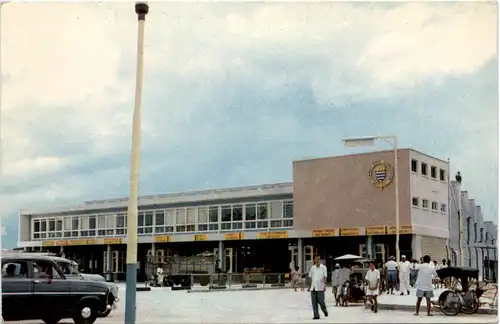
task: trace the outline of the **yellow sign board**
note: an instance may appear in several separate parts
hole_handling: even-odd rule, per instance
[[[195,234],[194,237],[194,241],[203,241],[207,240],[207,235],[205,234]]]
[[[288,238],[288,232],[284,231],[282,232],[261,232],[257,234],[257,239],[281,239]]]
[[[340,228],[340,236],[359,236],[360,234],[359,228],[353,227],[351,228]]]
[[[48,247],[53,246],[54,246],[55,241],[51,241],[53,240],[49,241],[44,241],[42,242],[42,246]]]
[[[67,245],[67,241],[65,240],[58,240],[54,242],[54,246],[65,246]]]
[[[87,245],[87,240],[85,239],[82,239],[78,240],[68,240],[67,243],[68,246],[76,246]]]
[[[312,237],[331,237],[336,236],[336,230],[333,228],[327,228],[323,229],[314,229],[312,232]]]
[[[155,236],[154,238],[154,242],[159,243],[166,243],[171,241],[171,237],[169,236]]]
[[[242,240],[244,238],[244,234],[242,233],[225,233],[224,236],[224,240]]]
[[[122,242],[122,238],[104,238],[104,244],[106,245],[121,244]]]
[[[97,239],[87,239],[86,242],[87,245],[97,245],[98,243],[97,244]]]
[[[410,225],[401,225],[399,229],[399,234],[412,234],[412,226]],[[396,234],[396,227],[394,226],[387,226],[386,229],[387,234]]]
[[[382,235],[386,234],[386,226],[371,226],[369,227],[365,227],[365,234],[368,235]]]

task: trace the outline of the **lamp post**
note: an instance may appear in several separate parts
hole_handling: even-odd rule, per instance
[[[141,109],[143,69],[144,33],[146,15],[150,9],[146,3],[135,3],[135,11],[138,16],[137,64],[135,98],[133,117],[130,175],[130,192],[127,215],[127,244],[126,261],[127,265],[126,272],[126,289],[125,312],[125,324],[135,324],[136,318],[136,295],[137,273],[137,228],[138,206],[138,191],[139,169],[139,163],[141,136]]]
[[[462,177],[460,173],[461,172],[457,172],[455,179],[459,185],[458,196],[458,216],[459,238],[459,244],[460,262],[460,266],[464,267],[464,259],[463,238],[463,231],[462,218],[463,214],[462,207]]]
[[[3,85],[2,62],[2,45],[1,47],[2,39],[2,18],[1,20],[3,4],[4,5],[11,1],[0,1],[0,187],[1,185],[1,180],[3,173],[3,157],[2,134],[2,126],[1,128],[2,122],[1,114],[2,108],[2,91]],[[2,296],[2,275],[0,270],[0,323],[4,323],[3,319]],[[2,238],[4,234],[2,217],[0,214],[0,260],[3,253],[3,245]]]
[[[395,191],[395,213],[396,231],[395,229],[396,239],[395,247],[396,255],[396,260],[399,265],[400,257],[399,239],[400,233],[400,217],[399,194],[399,186],[398,163],[398,145],[396,136],[370,136],[368,137],[362,137],[348,138],[342,139],[345,146],[353,147],[356,146],[374,145],[376,140],[382,140],[391,145],[393,149],[394,155],[394,169]]]

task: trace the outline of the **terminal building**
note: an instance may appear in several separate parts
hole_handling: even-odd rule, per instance
[[[398,170],[394,169],[394,155],[393,150],[297,161],[293,161],[293,182],[140,197],[138,220],[138,249],[139,281],[145,277],[151,255],[155,261],[170,256],[191,256],[212,253],[215,259],[215,267],[234,273],[242,273],[250,269],[260,269],[265,272],[285,273],[294,265],[304,270],[318,254],[331,268],[332,258],[349,253],[384,260],[396,253],[396,194],[394,177],[398,177],[400,252],[411,259],[428,254],[435,260],[448,259],[454,252],[450,247],[449,162],[409,149],[399,149],[398,154]],[[81,205],[33,211],[21,210],[19,225],[19,246],[30,251],[44,251],[60,253],[78,262],[84,271],[90,273],[103,273],[111,271],[116,279],[121,280],[125,275],[127,233],[126,224],[128,198],[88,201]],[[493,228],[483,230],[496,238]]]

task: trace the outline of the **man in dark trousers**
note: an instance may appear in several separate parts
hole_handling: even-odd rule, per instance
[[[318,255],[315,259],[315,264],[310,268],[309,273],[310,282],[308,290],[311,294],[311,299],[313,310],[314,315],[313,319],[320,319],[318,308],[318,303],[326,318],[328,316],[328,312],[325,303],[325,297],[327,274],[327,270],[326,266],[320,263],[320,258]]]

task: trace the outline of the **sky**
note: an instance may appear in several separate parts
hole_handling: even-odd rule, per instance
[[[383,143],[371,148],[344,148],[340,140],[344,136],[397,135],[400,147],[411,148],[451,161],[452,175],[461,170],[464,187],[483,209],[483,218],[496,221],[498,214],[498,113],[497,9],[494,3],[249,3],[151,3],[146,22],[144,60],[144,77],[140,190],[141,195],[292,181],[292,160],[390,148]],[[3,87],[2,110],[2,146],[3,152],[0,214],[7,233],[4,244],[11,247],[17,242],[17,218],[20,210],[78,204],[86,200],[128,196],[132,112],[134,100],[137,47],[137,19],[132,2],[68,3],[11,3],[3,5],[1,43]]]

